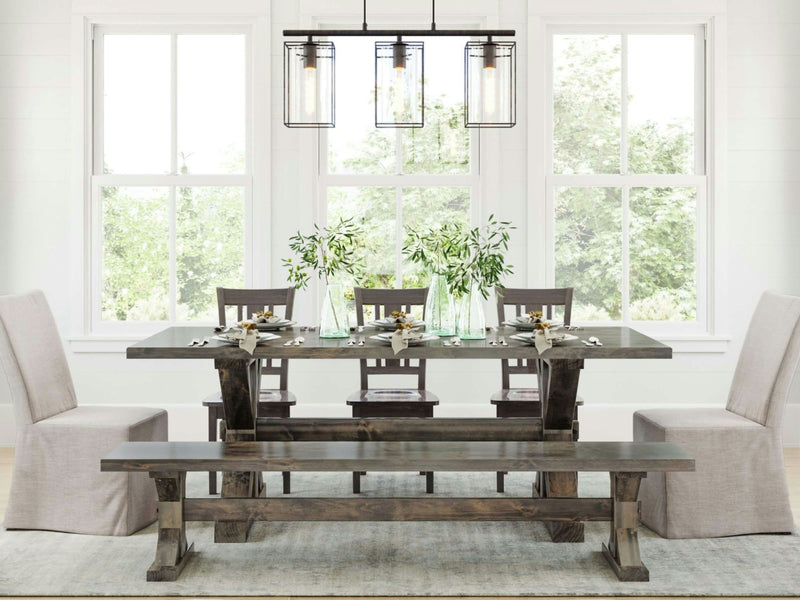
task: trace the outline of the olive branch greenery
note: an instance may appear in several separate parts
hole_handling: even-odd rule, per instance
[[[315,271],[318,277],[327,285],[333,277],[340,273],[350,274],[356,282],[362,280],[365,267],[362,254],[358,251],[363,249],[363,228],[352,218],[341,218],[334,225],[321,228],[315,223],[313,234],[305,235],[298,231],[295,235],[289,238],[289,247],[296,255],[295,260],[286,257],[281,261],[288,270],[288,280],[298,289],[306,289],[311,277],[309,271]]]
[[[432,273],[445,276],[450,292],[458,298],[469,293],[474,285],[484,299],[488,299],[490,290],[496,286],[502,287],[502,278],[513,273],[513,265],[505,265],[505,254],[508,250],[510,238],[509,230],[516,229],[509,221],[499,221],[491,214],[484,227],[467,228],[459,223],[448,223],[436,228],[419,231],[406,226],[406,237],[402,251],[409,261],[419,264]]]

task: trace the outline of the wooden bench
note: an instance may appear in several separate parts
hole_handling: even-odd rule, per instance
[[[637,533],[639,510],[637,499],[640,481],[649,472],[694,470],[694,460],[673,443],[649,442],[412,441],[294,441],[286,442],[130,442],[122,444],[101,461],[101,471],[147,471],[154,480],[158,494],[158,539],[155,560],[147,572],[147,581],[175,581],[193,548],[186,541],[186,521],[345,521],[534,520],[557,522],[607,521],[611,523],[609,542],[603,545],[602,552],[621,581],[649,581],[649,572],[640,559]],[[608,498],[263,498],[185,498],[185,472],[211,470],[227,472],[296,471],[445,471],[610,472],[612,492]]]

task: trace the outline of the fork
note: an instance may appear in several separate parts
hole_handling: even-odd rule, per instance
[[[189,346],[196,346],[200,345],[200,340],[196,338],[186,345]]]

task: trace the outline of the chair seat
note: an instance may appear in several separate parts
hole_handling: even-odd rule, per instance
[[[659,409],[648,409],[635,412],[636,417],[646,422],[654,428],[664,430],[697,430],[720,429],[749,429],[760,430],[765,428],[758,423],[720,407],[716,408]]]
[[[539,390],[534,388],[512,388],[508,389],[502,389],[492,394],[489,401],[493,404],[497,404],[503,402],[518,402],[522,403],[533,402],[540,402],[539,395]],[[579,395],[576,400],[576,405],[582,406],[585,402]]]
[[[422,405],[434,406],[439,404],[439,399],[434,393],[426,390],[410,389],[401,389],[379,389],[359,390],[351,394],[346,401],[347,405],[408,404],[417,406]]]
[[[260,393],[259,403],[280,404],[290,406],[294,406],[297,402],[295,394],[287,390],[282,390],[262,389]],[[222,401],[221,396],[221,392],[215,392],[206,398],[201,405],[208,407],[217,405],[221,405]]]

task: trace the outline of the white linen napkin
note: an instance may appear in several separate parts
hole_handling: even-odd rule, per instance
[[[416,340],[421,338],[422,334],[411,329],[404,328],[398,329],[391,335],[391,342],[392,348],[395,354],[408,347],[409,340]]]
[[[558,340],[563,338],[564,334],[549,327],[542,330],[538,329],[534,331],[534,341],[537,351],[540,355],[552,347],[554,340]]]
[[[254,329],[248,329],[242,328],[242,329],[234,331],[231,338],[239,340],[239,347],[252,355],[256,347],[259,338],[258,331]]]
[[[264,314],[254,313],[252,315],[252,320],[257,323],[275,323],[281,320],[280,316],[275,315],[265,316]]]

